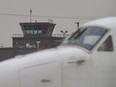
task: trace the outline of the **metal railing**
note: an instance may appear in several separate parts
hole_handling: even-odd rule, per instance
[[[65,37],[69,36],[69,34],[52,34],[53,37]]]
[[[24,35],[22,34],[13,34],[13,37],[24,37]]]
[[[52,37],[65,37],[69,36],[69,34],[52,34]],[[24,37],[24,35],[22,34],[13,34],[13,37]]]

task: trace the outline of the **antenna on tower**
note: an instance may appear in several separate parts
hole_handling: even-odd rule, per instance
[[[30,9],[30,22],[32,22],[32,9]]]

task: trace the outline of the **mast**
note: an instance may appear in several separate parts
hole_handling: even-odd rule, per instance
[[[30,22],[32,22],[32,9],[30,9]]]

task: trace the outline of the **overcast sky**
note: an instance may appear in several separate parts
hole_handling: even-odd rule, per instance
[[[112,16],[116,16],[116,0],[0,0],[0,45],[3,44],[5,45],[3,46],[11,46],[12,44],[12,38],[13,34],[18,34],[16,33],[22,34],[21,27],[20,29],[19,23],[22,22],[29,22],[29,17],[16,16],[4,15],[1,14],[16,14],[29,15],[29,12],[30,8],[32,9],[33,13],[32,13],[33,15],[44,16],[49,16],[48,18],[38,17],[33,17],[32,20],[33,21],[37,20],[38,22],[43,21],[47,22],[49,18],[54,20],[54,24],[55,22],[57,24],[55,28],[54,33],[60,33],[61,30],[68,30],[70,34],[71,33],[76,30],[76,27],[75,22],[79,21],[80,23],[81,24],[82,24],[91,20],[98,18]],[[58,18],[51,18],[55,16],[60,17]],[[59,18],[61,17],[68,17],[66,18]],[[73,20],[72,18],[73,16]]]

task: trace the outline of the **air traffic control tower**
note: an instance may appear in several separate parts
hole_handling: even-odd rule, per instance
[[[13,48],[37,48],[38,50],[55,47],[62,41],[63,37],[54,37],[53,38],[52,33],[56,24],[47,22],[31,22],[27,23],[20,23],[21,28],[23,32],[23,36],[14,35],[14,37],[12,37],[13,41]]]

